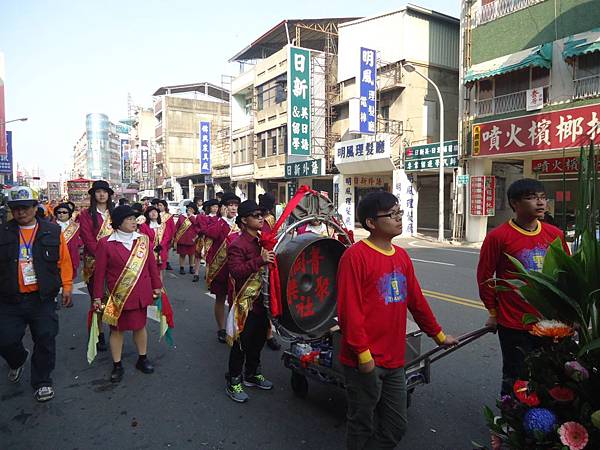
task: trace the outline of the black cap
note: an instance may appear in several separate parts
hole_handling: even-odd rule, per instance
[[[114,192],[110,187],[108,182],[104,180],[97,180],[93,182],[92,187],[89,189],[88,194],[93,195],[97,190],[102,189],[108,192],[110,196],[114,194]]]
[[[236,218],[236,223],[240,224],[242,218],[250,215],[256,211],[261,211],[261,209],[257,203],[253,200],[246,200],[240,204],[238,210],[238,214]]]
[[[226,192],[222,197],[220,204],[220,205],[224,206],[228,204],[229,203],[236,202],[239,204],[241,203],[241,199],[233,193],[229,192]]]
[[[258,196],[259,200],[259,208],[266,211],[272,211],[276,200],[272,193],[265,193]]]
[[[186,213],[188,208],[193,209],[194,213],[194,214],[198,214],[199,211],[197,205],[193,202],[187,202],[185,205],[186,211]]]
[[[111,223],[113,228],[116,229],[120,226],[127,217],[137,217],[138,215],[132,207],[128,205],[123,205],[121,206],[115,207],[111,213]]]
[[[211,207],[215,205],[219,206],[219,200],[215,199],[210,199],[203,203],[202,207],[206,214],[207,213],[208,214],[210,210],[210,206]]]
[[[73,211],[68,203],[59,203],[58,205],[54,207],[54,214],[56,217],[56,211],[59,210],[63,210],[63,209],[68,211],[68,215],[70,219],[71,215],[72,217]]]
[[[159,204],[160,200],[159,198],[155,198],[153,199],[152,199],[150,203],[152,204],[150,205],[155,205]]]

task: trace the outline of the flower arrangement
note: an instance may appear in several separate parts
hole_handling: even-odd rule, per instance
[[[489,407],[485,408],[486,422],[492,433],[492,450],[515,449],[600,450],[600,244],[597,231],[600,220],[600,191],[596,166],[597,157],[591,144],[588,150],[581,149],[576,231],[577,250],[572,257],[565,252],[559,239],[549,246],[541,272],[527,271],[518,260],[509,256],[515,268],[516,279],[504,280],[499,290],[512,289],[540,312],[540,318],[528,315],[522,320],[531,326],[530,333],[543,339],[545,343],[537,350],[526,355],[525,362],[528,378],[514,382],[513,395],[503,397],[496,403],[500,413],[498,417]]]

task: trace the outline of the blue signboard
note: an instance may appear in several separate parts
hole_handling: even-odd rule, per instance
[[[211,137],[210,128],[210,122],[200,122],[200,130],[199,134],[200,138],[200,174],[211,175],[211,163],[210,156],[211,146],[210,135]]]
[[[360,126],[359,130],[361,134],[373,135],[376,131],[376,77],[377,73],[376,64],[376,51],[368,48],[360,47],[360,71],[359,75],[360,85],[359,114]]]
[[[13,169],[12,146],[12,131],[6,131],[6,140],[7,152],[4,154],[0,153],[0,173],[9,174],[9,178],[12,179]]]

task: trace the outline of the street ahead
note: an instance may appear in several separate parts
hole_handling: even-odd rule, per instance
[[[33,399],[28,370],[18,386],[9,385],[5,377],[5,365],[0,363],[0,449],[163,449],[340,449],[344,448],[345,400],[343,390],[310,381],[307,399],[296,398],[290,387],[290,372],[281,365],[280,352],[263,349],[263,371],[275,384],[275,390],[267,392],[249,389],[250,403],[239,405],[227,398],[224,391],[228,349],[225,345],[217,343],[212,308],[213,301],[202,282],[193,284],[190,276],[167,272],[166,284],[175,312],[175,349],[157,341],[157,323],[149,322],[149,356],[157,369],[152,376],[135,370],[136,351],[131,338],[127,338],[123,360],[125,375],[121,384],[110,384],[109,375],[112,366],[109,352],[101,353],[90,367],[86,360],[86,314],[89,300],[81,283],[74,308],[59,311],[61,331],[57,341],[57,365],[54,375],[56,398],[47,404],[37,404]],[[409,431],[399,448],[415,450],[463,450],[472,448],[471,442],[489,443],[482,413],[483,405],[492,405],[500,383],[500,359],[496,335],[486,336],[432,365],[432,384],[417,387],[409,411]],[[437,246],[422,241],[402,241],[413,260],[422,287],[445,332],[457,335],[482,327],[487,315],[478,299],[475,278],[478,250]],[[425,349],[434,345],[424,336]]]

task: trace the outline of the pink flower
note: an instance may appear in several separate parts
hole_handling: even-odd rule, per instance
[[[558,430],[561,442],[569,448],[569,450],[583,450],[586,446],[588,442],[588,433],[585,427],[576,422],[571,421],[569,422],[565,422]]]

